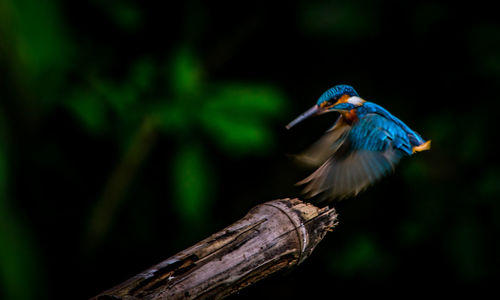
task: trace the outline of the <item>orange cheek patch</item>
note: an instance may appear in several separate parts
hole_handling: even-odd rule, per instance
[[[349,123],[356,122],[358,119],[355,109],[353,109],[347,112],[343,112],[342,114],[343,116]]]
[[[336,102],[336,104],[345,103],[347,102],[350,97],[349,95],[345,94]]]

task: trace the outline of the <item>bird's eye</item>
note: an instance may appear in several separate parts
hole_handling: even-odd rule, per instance
[[[332,105],[336,103],[338,101],[339,97],[337,96],[334,97],[327,101],[328,103],[327,105],[331,106]]]
[[[320,104],[320,107],[324,108],[326,107],[330,107],[334,105],[340,98],[340,96],[338,95],[336,95],[324,101]]]

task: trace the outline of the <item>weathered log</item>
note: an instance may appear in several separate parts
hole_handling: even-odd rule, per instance
[[[337,215],[334,209],[326,207],[321,209],[311,204],[295,199],[282,199],[267,202],[252,208],[245,217],[228,227],[187,249],[137,275],[117,286],[92,298],[96,300],[115,299],[131,300],[136,299],[221,299],[278,271],[296,266],[305,260],[325,235],[329,231],[337,224]]]

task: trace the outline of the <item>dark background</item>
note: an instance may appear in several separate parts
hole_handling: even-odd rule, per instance
[[[337,1],[293,1],[281,4],[264,1],[235,2],[101,1],[57,1],[9,0],[0,2],[0,299],[85,299],[111,287],[241,218],[253,205],[274,199],[299,195],[294,183],[312,172],[296,165],[285,155],[299,152],[316,140],[334,122],[335,114],[325,115],[286,131],[284,126],[308,107],[328,88],[341,82],[353,85],[364,99],[381,104],[432,143],[432,150],[402,160],[395,172],[354,199],[335,203],[340,223],[300,267],[240,291],[233,299],[276,298],[346,298],[361,294],[402,297],[416,293],[488,292],[498,283],[500,270],[500,201],[500,171],[496,147],[500,81],[500,24],[497,10],[487,1],[462,2],[341,0]]]

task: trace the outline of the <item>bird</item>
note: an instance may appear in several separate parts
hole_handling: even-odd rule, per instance
[[[353,197],[389,173],[394,171],[395,166],[402,157],[410,156],[416,153],[430,149],[431,141],[425,140],[403,122],[380,105],[362,99],[351,85],[339,84],[325,91],[318,99],[315,105],[288,124],[285,128],[290,129],[299,123],[309,118],[331,112],[336,112],[340,114],[333,126],[316,142],[301,154],[294,156],[300,161],[308,165],[318,167],[313,173],[296,184],[304,186],[302,193],[307,199],[317,196],[318,202],[337,200]]]

